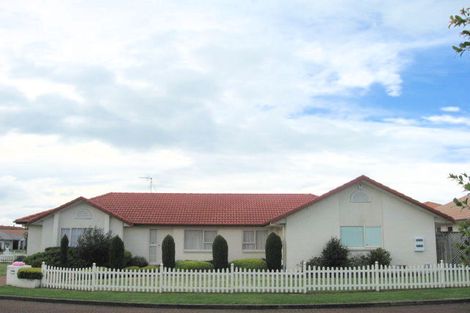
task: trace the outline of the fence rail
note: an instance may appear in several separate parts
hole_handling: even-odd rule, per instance
[[[77,269],[64,268],[42,265],[43,276],[42,287],[78,290],[101,291],[160,292],[244,293],[249,292],[272,293],[302,293],[318,291],[388,290],[393,289],[411,289],[457,287],[470,287],[470,267],[452,264],[446,264],[442,263],[430,266],[414,266],[406,267],[384,266],[379,265],[350,268],[303,267],[299,269],[288,271],[247,270],[232,267],[228,269],[207,271],[170,269],[161,267],[155,270],[121,270],[96,267]]]

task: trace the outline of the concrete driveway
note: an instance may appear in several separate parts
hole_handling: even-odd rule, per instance
[[[236,313],[245,312],[242,310],[211,310],[189,309],[172,309],[150,308],[118,307],[95,306],[70,304],[33,302],[12,300],[0,300],[0,312],[17,313],[15,312],[30,313],[43,313],[58,312],[65,313],[69,312],[84,313],[145,313],[149,312],[170,313],[190,313],[194,312],[213,313],[221,312],[222,313]],[[415,306],[389,307],[356,308],[350,309],[308,309],[286,310],[282,309],[274,310],[249,310],[250,313],[262,312],[263,313],[285,313],[290,312],[313,313],[360,313],[358,312],[382,313],[465,313],[470,312],[470,303],[457,303],[455,304],[427,305]]]

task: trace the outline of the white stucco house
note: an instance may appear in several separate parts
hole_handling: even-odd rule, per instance
[[[27,253],[31,254],[52,246],[58,246],[62,235],[67,233],[71,245],[75,245],[80,234],[87,228],[98,227],[121,237],[125,244],[126,249],[137,255],[147,258],[151,264],[161,263],[161,242],[168,233],[174,237],[176,245],[176,259],[211,260],[211,246],[214,238],[218,233],[227,240],[229,248],[229,259],[264,257],[264,243],[269,232],[276,232],[283,239],[283,256],[285,266],[289,268],[320,254],[326,242],[333,237],[337,237],[355,253],[363,253],[380,246],[392,252],[393,264],[403,265],[436,263],[436,249],[435,228],[453,221],[451,217],[424,204],[364,176],[355,179],[320,196],[309,194],[189,194],[167,193],[109,193],[88,199],[81,197],[53,209],[17,219],[16,223],[25,225],[29,230]]]

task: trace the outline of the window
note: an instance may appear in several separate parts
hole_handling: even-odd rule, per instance
[[[64,235],[67,235],[67,237],[69,241],[69,246],[71,247],[75,247],[77,246],[79,237],[82,235],[87,228],[61,228],[60,241]]]
[[[359,226],[342,226],[340,230],[341,241],[345,246],[354,248],[373,247],[380,247],[382,244],[382,231],[380,226],[365,226],[367,227]]]
[[[264,250],[265,248],[265,244],[268,233],[268,231],[266,230],[251,230],[249,231],[243,231],[243,236],[242,249],[245,250]]]
[[[217,234],[217,231],[199,230],[185,230],[184,237],[184,250],[212,250],[212,244]]]

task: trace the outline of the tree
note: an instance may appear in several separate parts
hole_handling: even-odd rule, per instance
[[[78,240],[77,251],[78,256],[89,266],[94,263],[99,266],[107,266],[109,258],[109,248],[112,236],[110,232],[106,233],[100,228],[91,228],[85,230]]]
[[[222,235],[217,235],[214,240],[212,245],[213,263],[215,269],[220,269],[227,268],[228,266],[228,246],[227,242]]]
[[[460,233],[461,233],[462,241],[457,244],[457,248],[462,252],[461,259],[462,263],[466,265],[470,265],[470,221],[466,220],[461,222],[458,224]],[[464,191],[470,192],[470,176],[465,173],[459,174],[461,175],[450,174],[449,177],[454,180],[463,187]],[[461,200],[454,198],[454,203],[462,209],[470,209],[468,198]]]
[[[68,262],[68,254],[69,242],[68,238],[66,234],[65,233],[61,240],[60,247],[60,262],[62,266],[66,266]]]
[[[162,262],[164,267],[167,268],[174,268],[175,266],[175,242],[172,236],[168,235],[163,239],[162,244]]]
[[[124,261],[124,244],[120,237],[118,236],[114,236],[111,240],[111,242],[109,248],[109,267],[115,269],[119,269],[124,267],[125,266]]]
[[[449,27],[465,27],[470,24],[470,7],[468,8],[462,8],[460,12],[461,15],[450,15]],[[470,30],[464,28],[460,33],[461,37],[465,40],[457,46],[451,46],[455,51],[461,55],[466,51],[470,51]]]
[[[267,266],[269,270],[280,270],[282,267],[282,241],[280,237],[273,232],[269,234],[266,240],[265,250]]]

